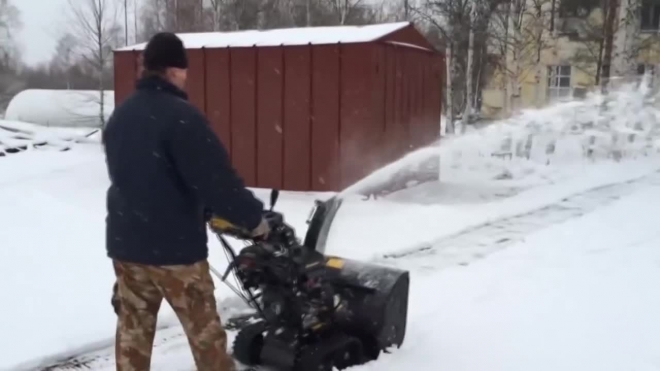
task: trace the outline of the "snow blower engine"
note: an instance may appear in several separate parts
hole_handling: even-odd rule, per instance
[[[375,360],[381,352],[403,343],[406,329],[409,283],[409,272],[322,254],[329,227],[342,201],[333,198],[325,202],[317,201],[308,221],[309,226],[304,242],[300,242],[293,228],[286,223],[283,214],[273,211],[279,192],[274,189],[271,194],[271,205],[265,216],[272,229],[266,238],[256,240],[219,217],[212,217],[209,224],[229,254],[230,263],[222,278],[225,282],[230,273],[234,273],[238,284],[235,290],[254,309],[253,320],[241,326],[233,345],[233,356],[239,362],[254,369],[260,366],[279,371],[326,371],[345,368]],[[222,235],[228,235],[248,242],[237,255]]]

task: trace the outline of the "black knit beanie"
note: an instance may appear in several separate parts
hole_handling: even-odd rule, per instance
[[[155,71],[160,71],[170,67],[188,69],[188,63],[186,51],[182,41],[175,34],[167,32],[162,32],[153,36],[149,41],[143,53],[143,65],[146,70]]]

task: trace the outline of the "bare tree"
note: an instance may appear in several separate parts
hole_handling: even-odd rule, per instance
[[[470,120],[470,117],[472,113],[474,99],[473,98],[472,87],[473,83],[472,80],[474,73],[474,37],[475,31],[474,27],[470,27],[467,56],[466,87],[466,99],[464,111],[462,117],[462,126],[461,124],[462,133],[464,133]],[[472,0],[470,14],[470,23],[473,24],[477,18],[477,7],[478,5],[477,0]]]
[[[131,42],[131,40],[137,43],[140,38],[138,25],[139,17],[139,9],[140,9],[138,0],[119,0],[123,14],[124,40],[124,44],[127,45]]]
[[[62,37],[59,38],[56,45],[55,52],[50,64],[51,69],[51,73],[55,74],[62,73],[65,77],[66,89],[72,89],[73,84],[70,73],[72,68],[77,62],[74,54],[76,47],[77,41],[75,37],[69,33],[65,33]]]
[[[203,0],[175,0],[169,2],[170,9],[169,13],[173,15],[175,25],[174,32],[200,32],[208,30],[205,18]]]
[[[653,17],[651,9],[643,9],[643,5],[652,3],[639,0],[558,0],[558,8],[557,31],[559,36],[577,42],[580,46],[571,61],[574,66],[593,78],[595,85],[600,86],[605,93],[611,77],[625,77],[636,72],[636,59],[640,52],[653,47],[658,41],[657,25],[653,25]],[[650,27],[654,31],[641,36],[640,27]]]
[[[380,4],[369,4],[364,0],[247,0],[209,0],[210,5],[207,10],[210,25],[209,29],[218,30],[268,29],[282,27],[303,27],[325,25],[351,24],[360,24],[369,23],[378,17]]]
[[[614,21],[618,6],[617,1],[601,0],[577,0],[571,1],[557,0],[557,13],[555,23],[555,31],[558,36],[580,44],[576,53],[571,59],[572,65],[593,78],[596,85],[600,85],[609,78],[614,33],[616,33]],[[598,12],[600,16],[593,17],[594,12]]]
[[[336,24],[340,25],[366,23],[371,23],[376,19],[374,11],[376,9],[373,5],[369,4],[364,0],[327,0],[330,8],[335,17]]]
[[[21,60],[20,51],[15,39],[15,34],[22,28],[21,15],[18,9],[8,0],[0,0],[0,113],[3,112],[10,99],[24,86],[17,75]]]
[[[8,0],[0,0],[0,62],[4,67],[11,63],[15,63],[19,52],[15,40],[15,36],[20,30],[22,28],[21,15],[18,9]]]
[[[449,135],[454,133],[454,122],[457,109],[455,91],[456,86],[462,78],[459,73],[459,70],[456,62],[460,55],[459,51],[461,46],[466,39],[463,32],[470,29],[464,27],[466,24],[465,19],[467,16],[467,0],[449,0],[445,1],[435,0],[425,0],[420,7],[415,9],[415,13],[419,15],[421,19],[428,23],[433,30],[437,32],[442,40],[442,44],[445,50],[446,68],[445,105],[445,115],[447,119],[446,131]]]
[[[166,23],[166,15],[165,0],[144,0],[140,17],[140,21],[142,26],[141,35],[140,37],[143,41],[148,39],[155,33],[165,30],[167,26]]]
[[[522,83],[528,80],[529,75],[534,73],[536,90],[535,92],[537,103],[540,96],[538,88],[542,86],[540,79],[543,74],[541,60],[542,52],[550,48],[552,40],[550,32],[550,24],[552,20],[552,0],[513,0],[501,5],[498,12],[496,12],[491,23],[491,35],[490,42],[493,48],[498,54],[497,67],[502,78],[501,84],[504,92],[504,105],[506,114],[516,108],[514,103],[521,94]]]
[[[223,15],[222,11],[225,6],[226,0],[209,0],[210,5],[209,8],[209,14],[211,30],[214,31],[218,31],[222,30],[222,25]]]
[[[106,117],[106,107],[105,96],[106,86],[110,84],[112,73],[112,49],[120,44],[122,27],[117,21],[117,14],[118,6],[109,0],[68,0],[71,12],[71,19],[69,23],[72,35],[76,36],[77,42],[76,51],[80,57],[92,70],[97,78],[98,90],[99,120],[101,127],[105,127]]]
[[[411,6],[411,13],[430,28],[429,35],[435,32],[440,39],[435,46],[445,48],[447,70],[446,74],[445,113],[447,120],[446,132],[454,133],[454,122],[456,115],[465,112],[466,106],[471,105],[478,109],[480,101],[481,88],[489,77],[485,67],[489,60],[488,56],[489,24],[493,14],[499,5],[507,0],[422,0],[418,6]],[[468,53],[472,50],[472,63],[468,63]],[[470,37],[472,33],[472,45],[470,45]],[[469,73],[471,78],[466,78]]]

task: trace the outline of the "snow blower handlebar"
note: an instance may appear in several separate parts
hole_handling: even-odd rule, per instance
[[[272,190],[270,200],[270,210],[263,210],[263,217],[268,223],[270,231],[266,236],[254,237],[251,232],[234,224],[223,218],[211,215],[208,225],[218,238],[227,255],[229,263],[225,271],[221,276],[214,272],[224,283],[228,284],[235,293],[260,313],[262,318],[268,317],[252,291],[265,284],[272,284],[276,282],[287,288],[297,277],[297,267],[301,264],[300,260],[306,256],[304,252],[305,248],[298,239],[294,228],[285,222],[283,214],[273,210],[279,194],[278,190]],[[237,253],[223,236],[230,236],[248,243]],[[226,280],[233,271],[238,281],[238,287],[233,287]]]
[[[242,240],[254,241],[255,239],[252,235],[251,231],[247,230],[236,225],[225,219],[212,214],[209,220],[209,225],[214,232],[229,235]],[[270,209],[263,212],[263,217],[268,223],[271,229],[277,228],[281,224],[283,223],[283,218],[282,213],[274,212],[273,209],[279,197],[279,190],[271,190],[270,199]]]
[[[223,218],[213,215],[209,219],[209,225],[212,231],[217,235],[225,250],[232,255],[227,271],[223,277],[224,280],[236,263],[237,255],[222,236],[230,236],[247,242],[253,246],[258,246],[274,254],[296,257],[301,253],[302,247],[297,238],[294,228],[286,223],[283,214],[273,210],[276,203],[279,197],[279,190],[275,189],[271,191],[270,200],[270,208],[263,211],[263,217],[269,225],[270,231],[266,236],[262,236],[256,237],[252,235],[252,231],[247,230],[238,226]]]

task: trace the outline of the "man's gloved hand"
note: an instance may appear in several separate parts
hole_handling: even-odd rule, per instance
[[[252,231],[251,232],[251,236],[254,238],[260,238],[264,239],[268,237],[268,235],[270,232],[270,226],[268,222],[265,218],[262,218],[262,219],[259,225]]]

